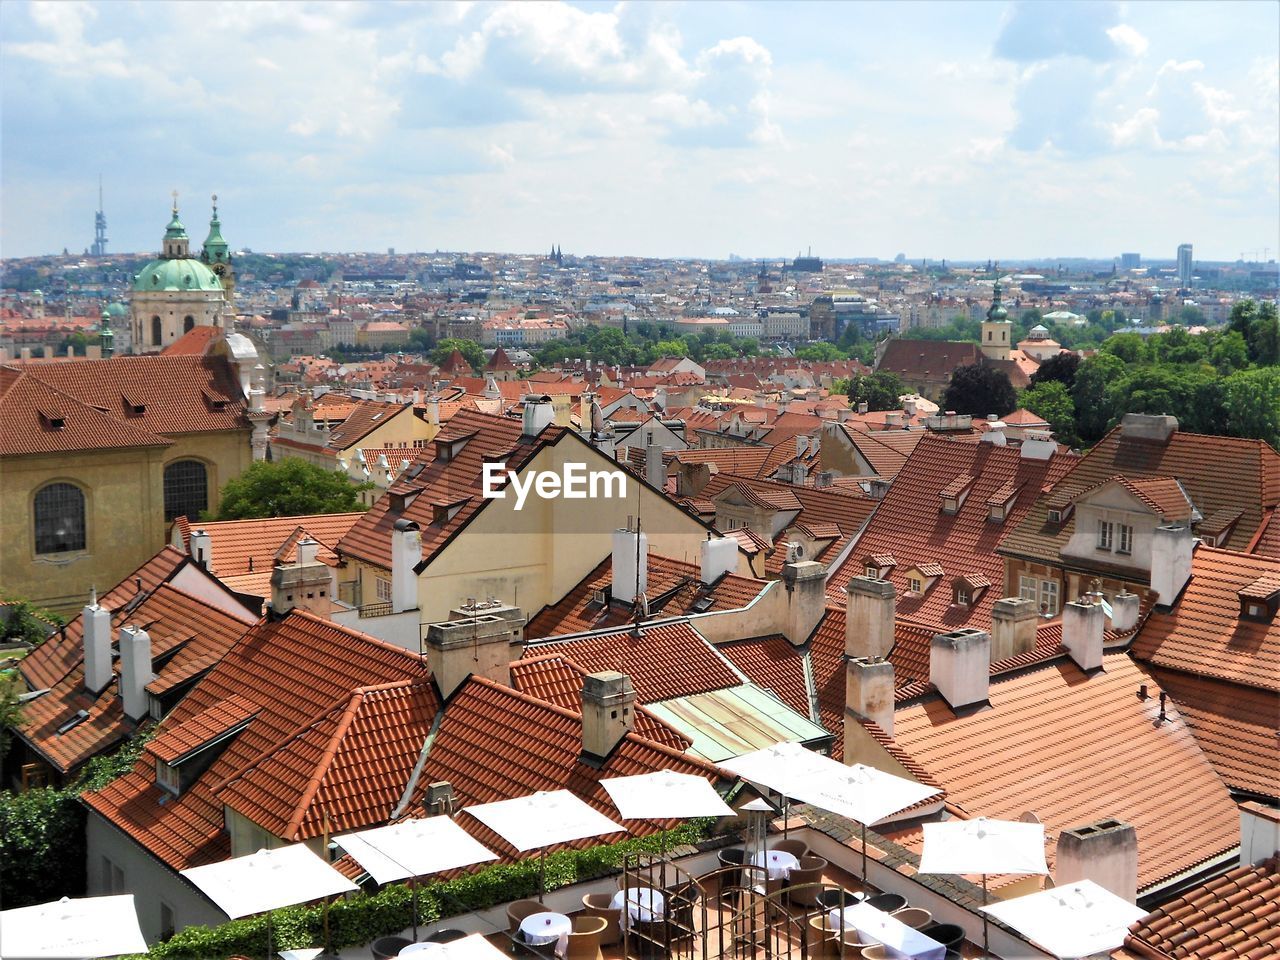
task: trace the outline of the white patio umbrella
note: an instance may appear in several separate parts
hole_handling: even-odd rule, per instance
[[[421,955],[444,960],[509,960],[508,955],[495,947],[481,934],[472,934],[452,942],[441,944],[433,944]],[[403,952],[399,956],[406,956]]]
[[[548,846],[625,831],[624,827],[604,816],[567,790],[539,792],[523,797],[466,807],[463,811],[483,823],[521,852],[538,849],[542,851],[540,859],[540,897],[545,894],[545,851]]]
[[[0,912],[0,956],[10,960],[41,960],[59,958],[103,957],[147,952],[147,946],[138,924],[134,896],[130,894],[78,899],[63,898],[57,901]]]
[[[304,845],[295,845],[258,852],[220,862],[179,871],[232,919],[259,913],[268,913],[268,958],[271,953],[270,911],[283,907],[309,902],[347,892],[355,892],[359,888]]]
[[[736,812],[720,796],[706,779],[700,776],[669,771],[656,771],[647,774],[606,779],[599,782],[617,808],[622,819],[636,819],[659,820],[707,817],[734,816]]]
[[[982,874],[984,908],[988,900],[987,877],[991,874],[1048,874],[1044,851],[1044,828],[1041,823],[997,820],[981,817],[971,820],[955,820],[923,824],[924,844],[918,872],[925,874]],[[988,922],[984,912],[984,953],[988,946]]]
[[[361,864],[380,885],[412,877],[418,877],[498,859],[498,855],[486,848],[448,817],[438,816],[429,818],[409,820],[369,830],[335,836],[334,840]],[[418,889],[416,883],[413,888],[414,939],[416,940],[419,914],[418,907]]]
[[[1000,920],[1063,960],[1085,957],[1098,953],[1107,953],[1122,946],[1130,926],[1146,915],[1145,911],[1088,879],[984,907],[986,913]]]

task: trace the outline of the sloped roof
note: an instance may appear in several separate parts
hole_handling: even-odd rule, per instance
[[[953,605],[951,592],[939,583],[922,595],[906,595],[906,572],[915,565],[938,563],[951,575],[982,577],[995,584],[1004,582],[1004,560],[994,552],[1002,537],[1030,510],[1041,488],[1062,476],[1078,462],[1071,454],[1056,454],[1047,460],[1023,458],[1015,448],[961,442],[929,435],[921,439],[876,509],[858,541],[857,557],[852,556],[828,579],[827,592],[833,602],[843,607],[850,578],[863,575],[862,557],[883,554],[893,555],[898,565],[886,576],[898,590],[897,617],[941,632],[967,626],[987,630],[998,591],[989,590],[970,605]],[[1018,488],[1003,524],[989,521],[988,499],[1005,494],[1012,485]],[[940,512],[942,492],[966,484],[969,493],[955,515]]]
[[[369,434],[395,417],[401,415],[412,416],[412,404],[406,404],[363,400],[355,403],[345,419],[338,425],[333,427],[328,436],[327,445],[331,450],[347,450],[358,445]]]
[[[1192,517],[1193,507],[1180,483],[1175,478],[1161,477],[1146,479],[1131,479],[1121,474],[1117,474],[1076,495],[1075,500],[1085,499],[1097,490],[1112,484],[1118,485],[1165,520],[1188,520]]]
[[[210,344],[221,336],[222,332],[220,328],[210,325],[197,325],[160,351],[161,355],[176,356],[180,355],[189,356],[202,356],[208,351]]]
[[[499,345],[488,360],[484,369],[488,371],[513,371],[517,368],[511,361],[503,348]]]
[[[1124,653],[1104,656],[1104,670],[1087,678],[1068,658],[1060,658],[992,681],[989,696],[991,708],[959,717],[935,694],[895,711],[895,740],[940,780],[954,803],[968,815],[1015,819],[1030,810],[1045,824],[1050,856],[1060,831],[1110,817],[1134,825],[1141,839],[1137,883],[1140,891],[1233,848],[1239,841],[1236,808],[1226,788],[1213,771],[1177,710],[1169,708],[1167,721],[1157,724],[1158,693],[1144,701],[1135,696],[1141,683],[1153,687],[1153,678]],[[1178,784],[1177,804],[1168,802],[1170,783]]]
[[[970,342],[962,342],[892,338],[888,342],[882,355],[874,366],[876,370],[896,373],[906,378],[915,379],[925,376],[946,379],[957,366],[978,362],[982,356],[977,344]]]
[[[171,763],[182,758],[197,748],[253,717],[260,709],[253,702],[239,695],[233,696],[216,703],[180,724],[172,726],[162,735],[148,742],[144,750],[163,762]]]
[[[840,431],[868,463],[877,476],[891,480],[895,477],[925,433],[918,430],[891,430],[871,431],[856,422],[849,421],[838,424]]]
[[[758,686],[770,690],[789,707],[803,716],[813,719],[808,671],[804,651],[794,646],[783,635],[776,634],[719,644],[717,648],[740,671]]]

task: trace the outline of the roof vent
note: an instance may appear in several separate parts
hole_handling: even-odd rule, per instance
[[[424,808],[428,815],[443,815],[448,816],[454,813],[456,797],[451,783],[444,781],[429,783],[424,801]]]

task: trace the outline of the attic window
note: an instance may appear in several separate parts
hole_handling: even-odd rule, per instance
[[[181,794],[181,776],[176,766],[157,759],[155,764],[156,774],[156,782],[159,787],[172,795],[177,796]]]
[[[91,715],[85,710],[81,709],[71,716],[70,718],[57,728],[56,734],[61,737],[89,719]]]
[[[956,585],[953,590],[953,603],[959,605],[968,606],[971,601],[971,596],[967,587],[963,585]]]
[[[122,395],[124,410],[127,415],[134,416],[139,416],[145,414],[146,410],[146,404],[139,399],[126,395]]]
[[[974,483],[975,477],[963,475],[957,477],[940,492],[941,506],[941,513],[948,515],[957,515],[963,506],[968,494]]]
[[[1241,619],[1259,622],[1271,622],[1280,610],[1280,576],[1266,576],[1252,582],[1238,591]]]
[[[60,410],[43,408],[39,410],[39,415],[43,423],[47,429],[62,430],[65,426],[65,420],[64,416]]]

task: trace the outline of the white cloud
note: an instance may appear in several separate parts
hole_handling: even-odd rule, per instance
[[[1119,24],[1106,30],[1107,35],[1119,48],[1131,57],[1139,57],[1145,53],[1149,46],[1149,40],[1129,24]]]

